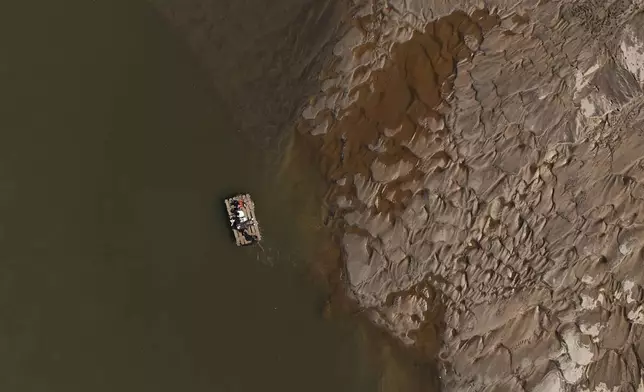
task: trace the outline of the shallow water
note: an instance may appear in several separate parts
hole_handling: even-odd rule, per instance
[[[63,6],[43,1],[36,4],[21,2],[5,7],[0,18],[0,44],[4,49],[1,65],[0,158],[0,389],[6,391],[254,391],[258,390],[309,391],[375,391],[378,381],[361,332],[349,320],[324,321],[319,312],[323,299],[302,271],[306,264],[307,244],[297,244],[298,234],[311,222],[310,196],[302,196],[295,211],[302,216],[292,216],[284,182],[275,182],[275,169],[249,139],[235,132],[238,126],[226,110],[223,98],[215,94],[189,51],[150,7],[142,2],[69,2]],[[220,198],[238,190],[251,192],[255,196],[261,223],[266,227],[264,249],[237,249],[230,240]]]

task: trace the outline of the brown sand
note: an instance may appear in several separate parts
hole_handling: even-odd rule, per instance
[[[372,72],[369,79],[350,93],[357,97],[352,104],[342,110],[337,119],[322,136],[314,136],[311,142],[321,153],[320,161],[330,187],[327,199],[332,208],[343,208],[335,200],[351,200],[352,207],[360,206],[379,218],[382,226],[393,225],[403,230],[402,226],[396,226],[396,216],[408,209],[413,193],[407,186],[423,179],[423,158],[429,158],[429,162],[446,163],[450,158],[441,148],[428,154],[416,153],[413,147],[417,138],[431,138],[436,143],[447,135],[439,126],[443,120],[441,114],[434,110],[453,89],[453,76],[456,62],[471,58],[472,52],[460,37],[466,35],[473,36],[479,43],[484,29],[465,13],[457,12],[426,26],[423,33],[415,32],[410,40],[394,45],[390,59],[383,68]],[[398,290],[389,287],[378,300],[377,286],[368,296],[369,306],[398,307],[412,295],[433,306],[408,315],[410,319],[404,338],[417,343],[430,358],[434,358],[438,349],[440,325],[432,322],[441,320],[442,310],[441,301],[426,279],[410,284],[407,280]],[[337,214],[342,221],[338,228],[357,237],[361,231],[351,224],[361,217],[354,214]],[[357,185],[369,182],[366,192],[341,179],[353,178]],[[379,228],[356,225],[366,233],[373,233]],[[478,19],[487,20],[495,18],[483,12],[477,14]],[[398,317],[394,314],[378,313],[377,317]],[[348,276],[351,280],[355,274],[349,267]],[[329,269],[329,277],[340,274]],[[408,255],[399,252],[402,259]],[[342,225],[346,219],[350,226]],[[358,301],[364,306],[368,302]],[[304,123],[302,130],[307,131]]]
[[[495,12],[475,11],[464,1],[375,1],[356,11],[356,25],[335,48],[335,68],[324,75],[323,90],[304,111],[302,130],[313,134],[323,172],[330,186],[327,202],[336,215],[345,291],[364,309],[365,314],[406,344],[423,348],[427,358],[439,357],[446,391],[644,391],[642,377],[644,307],[642,262],[644,165],[640,163],[643,146],[644,19],[642,2],[514,2],[499,0],[484,3]]]

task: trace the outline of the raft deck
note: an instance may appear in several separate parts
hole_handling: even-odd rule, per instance
[[[230,223],[235,218],[233,214],[235,209],[232,203],[235,200],[240,201],[244,204],[240,208],[249,219],[252,220],[245,228],[246,236],[231,223],[231,227],[235,240],[237,246],[241,246],[250,245],[261,240],[261,235],[258,222],[255,215],[255,206],[249,194],[241,194],[225,199],[225,203],[228,216]]]

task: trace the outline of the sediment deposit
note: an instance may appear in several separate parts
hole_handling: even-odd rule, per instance
[[[322,76],[322,91],[303,112],[304,127],[319,145],[322,169],[329,182],[328,204],[341,221],[346,290],[377,322],[406,344],[430,345],[435,340],[440,364],[446,391],[644,391],[642,364],[644,357],[644,247],[644,93],[644,3],[639,1],[448,1],[389,0],[355,5],[354,25],[335,47],[336,62]]]

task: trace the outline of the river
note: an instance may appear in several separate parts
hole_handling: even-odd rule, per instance
[[[362,334],[351,319],[324,320],[320,311],[323,297],[304,272],[306,250],[297,240],[302,220],[287,205],[275,177],[276,168],[256,145],[243,136],[193,55],[149,4],[141,2],[68,1],[62,3],[41,1],[6,3],[0,16],[0,46],[4,49],[0,69],[0,318],[0,390],[7,391],[261,391],[372,391],[379,382]],[[255,195],[260,221],[266,229],[264,248],[238,249],[232,244],[220,198],[241,189]]]

